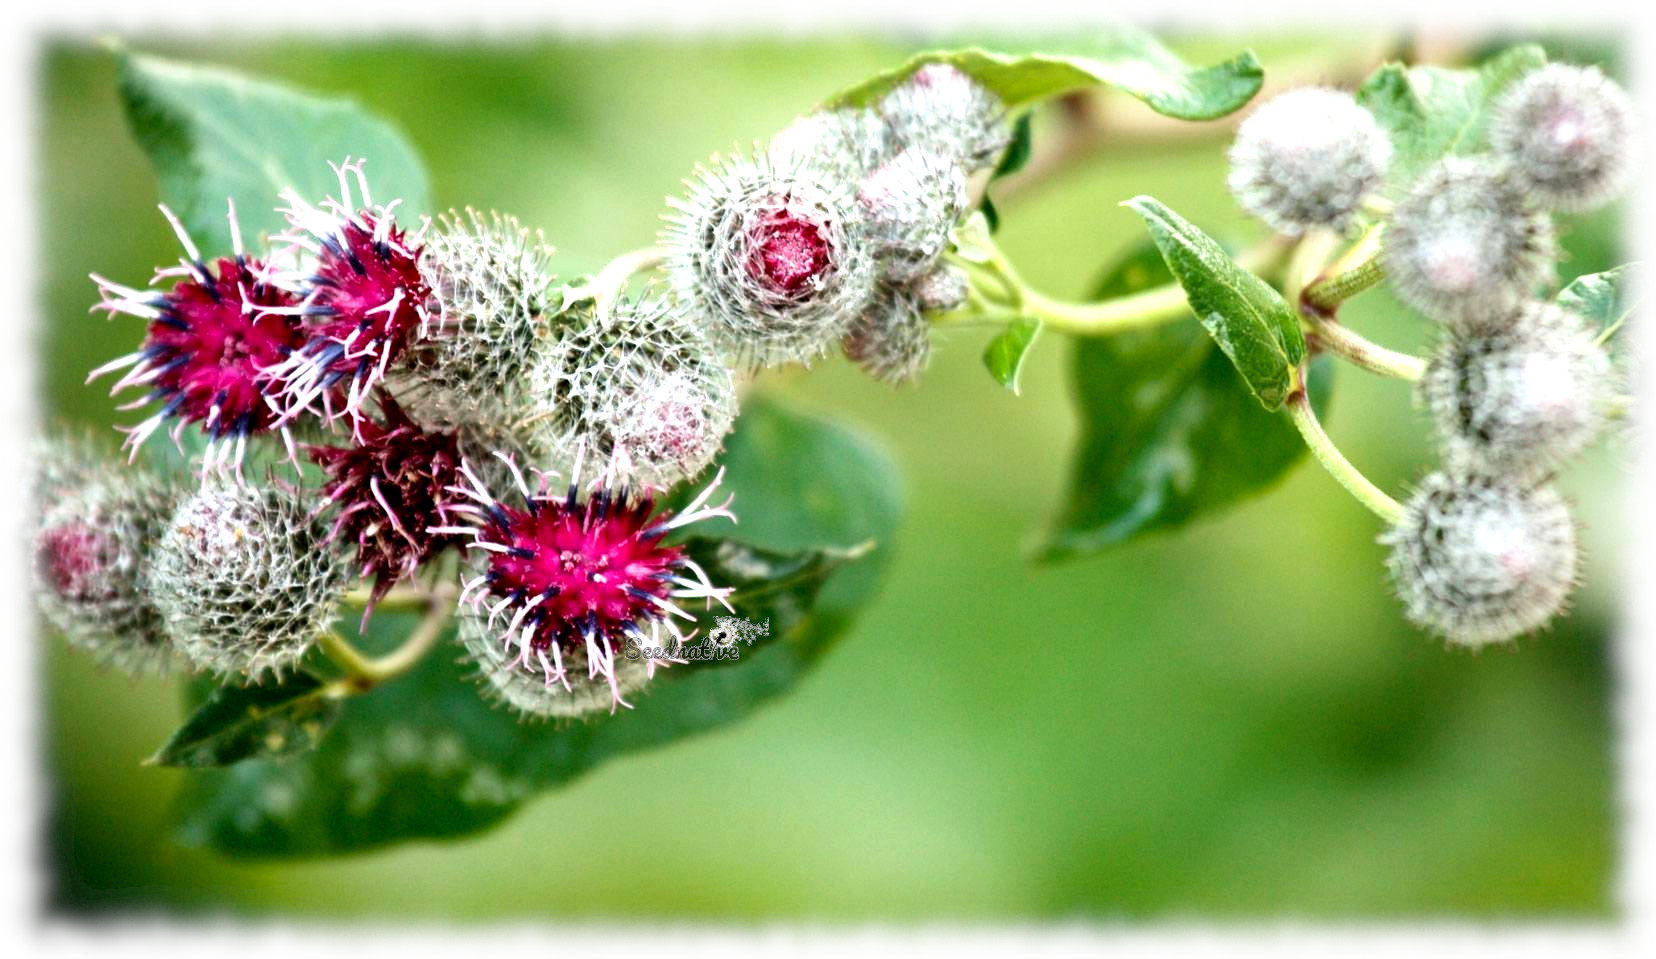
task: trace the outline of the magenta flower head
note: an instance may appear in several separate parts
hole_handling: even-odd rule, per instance
[[[457,436],[451,432],[428,432],[412,421],[387,393],[379,392],[380,418],[365,416],[359,421],[349,444],[338,446],[309,445],[305,452],[327,474],[322,489],[325,501],[338,509],[329,538],[355,542],[361,575],[374,580],[363,621],[394,583],[411,575],[422,563],[456,541],[455,537],[428,531],[449,521],[448,506],[454,495],[448,489],[460,481]]]
[[[272,404],[266,370],[304,341],[292,312],[298,298],[275,282],[269,262],[245,254],[233,204],[228,208],[234,254],[208,264],[175,215],[165,206],[160,207],[187,253],[177,266],[158,268],[151,281],[152,288],[175,279],[170,291],[134,289],[93,274],[102,298],[93,309],[136,316],[149,322],[142,348],[94,370],[87,381],[118,370],[127,370],[110,391],[142,386],[148,393],[122,409],[133,409],[153,401],[162,404],[159,411],[135,427],[125,429],[132,452],[168,419],[175,423],[174,438],[190,423],[199,423],[208,436],[207,470],[241,462],[248,436],[275,430],[282,423]],[[291,439],[284,428],[281,432],[291,451]]]
[[[303,303],[293,311],[301,316],[307,342],[272,372],[281,382],[288,414],[319,405],[329,420],[344,416],[353,421],[389,367],[431,323],[426,307],[432,291],[419,268],[420,246],[396,222],[392,213],[400,200],[379,207],[372,203],[361,159],[336,166],[341,194],[314,206],[290,189],[281,194],[290,206],[282,209],[292,228],[279,238],[316,260],[313,272],[291,277],[306,293]]]
[[[612,488],[602,479],[583,493],[580,483],[572,480],[563,496],[547,490],[549,474],[536,472],[538,489],[532,489],[508,457],[504,457],[516,484],[516,505],[497,500],[467,464],[462,464],[465,481],[454,489],[469,501],[453,508],[472,523],[433,531],[468,536],[479,555],[461,598],[474,612],[462,621],[460,635],[492,691],[518,710],[540,717],[572,716],[628,704],[624,696],[640,688],[688,637],[679,621],[695,621],[678,601],[698,599],[727,604],[730,589],[717,587],[682,548],[663,542],[669,532],[702,520],[721,516],[735,520],[725,504],[708,505],[723,471],[681,512],[657,511],[651,489]]]

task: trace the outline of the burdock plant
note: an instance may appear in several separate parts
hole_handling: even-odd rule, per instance
[[[866,603],[878,566],[840,576],[893,535],[893,467],[847,430],[777,409],[757,394],[836,349],[875,380],[913,385],[935,356],[986,330],[983,360],[996,382],[1016,392],[1026,356],[1056,335],[1077,339],[1073,386],[1084,427],[1067,506],[1041,545],[1045,557],[1091,552],[1226,506],[1276,481],[1306,450],[1377,517],[1402,617],[1455,648],[1481,649],[1542,631],[1566,604],[1580,571],[1575,521],[1553,481],[1629,408],[1622,372],[1607,351],[1627,316],[1617,270],[1577,278],[1560,291],[1553,213],[1608,203],[1629,179],[1634,110],[1607,75],[1518,46],[1469,71],[1385,64],[1357,88],[1293,85],[1240,116],[1223,185],[1269,237],[1251,246],[1223,244],[1155,197],[1098,197],[1075,211],[1079,223],[1119,200],[1142,219],[1150,237],[1104,276],[1073,278],[1099,295],[1076,303],[1035,288],[997,239],[1021,186],[1115,141],[1109,124],[1045,147],[1042,102],[1067,94],[1059,125],[1082,122],[1089,88],[1114,87],[1168,118],[1209,121],[1244,110],[1264,81],[1252,53],[1197,70],[1146,36],[1120,31],[1096,48],[1016,55],[974,48],[930,51],[811,105],[778,132],[696,166],[651,245],[618,253],[591,274],[559,262],[541,234],[507,213],[434,211],[416,155],[391,126],[363,112],[234,76],[123,54],[123,93],[170,200],[162,209],[184,255],[130,286],[94,273],[93,309],[138,318],[133,350],[93,371],[150,412],[128,431],[132,457],[168,458],[144,439],[165,428],[184,465],[114,459],[61,437],[39,445],[32,548],[39,610],[72,646],[134,673],[171,662],[197,672],[190,717],[155,762],[237,769],[191,783],[196,832],[219,846],[285,853],[337,851],[482,828],[526,797],[611,756],[730,722],[799,681]],[[1432,419],[1442,460],[1401,503],[1352,465],[1318,421],[1333,360],[1410,383]],[[1341,321],[1344,304],[1383,284],[1440,339],[1429,359],[1380,346]],[[719,657],[692,655],[717,627]],[[554,204],[580,184],[542,184]]]

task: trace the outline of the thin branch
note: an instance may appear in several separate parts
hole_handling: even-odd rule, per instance
[[[1303,385],[1297,385],[1286,403],[1286,410],[1314,456],[1330,475],[1357,500],[1389,524],[1395,524],[1403,515],[1403,506],[1370,481],[1344,456],[1323,429],[1315,414]]]

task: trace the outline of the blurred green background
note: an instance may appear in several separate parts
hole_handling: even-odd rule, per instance
[[[1611,916],[1617,851],[1610,648],[1621,588],[1627,448],[1605,443],[1563,480],[1585,526],[1586,575],[1572,614],[1540,639],[1475,655],[1447,650],[1406,626],[1387,591],[1375,519],[1306,463],[1278,488],[1221,517],[1085,560],[1033,569],[1021,553],[1062,492],[1074,429],[1065,387],[1067,342],[1053,335],[1038,343],[1016,398],[994,384],[978,363],[986,331],[947,332],[921,387],[892,392],[836,359],[805,373],[764,375],[758,387],[797,407],[844,419],[879,436],[905,471],[910,509],[885,590],[842,644],[797,691],[729,729],[607,764],[480,837],[326,861],[242,862],[175,845],[166,816],[180,773],[138,766],[181,718],[175,683],[101,673],[47,636],[44,755],[52,789],[47,862],[53,908],[78,913],[149,910],[295,916],[821,918]],[[830,92],[900,59],[920,38],[455,40],[440,46],[407,40],[180,45],[131,36],[131,47],[227,64],[322,92],[349,94],[399,123],[428,160],[438,203],[507,209],[544,228],[570,275],[653,238],[666,197],[708,153],[765,137]],[[155,206],[156,180],[118,111],[111,57],[80,39],[48,42],[39,65],[44,412],[72,423],[116,423],[105,391],[81,386],[86,371],[137,342],[137,321],[89,316],[91,270],[134,281],[177,253]],[[1138,135],[1003,205],[1003,243],[1035,285],[1079,297],[1104,263],[1142,236],[1121,198],[1154,193],[1215,232],[1252,236],[1223,187],[1224,124],[1160,142]],[[1341,369],[1328,430],[1378,483],[1401,490],[1432,462],[1426,424],[1400,384]],[[1315,80],[1373,55],[1374,37],[1183,37],[1173,46],[1202,62],[1254,46],[1266,64]],[[1386,344],[1424,349],[1426,326],[1377,292],[1350,311],[1350,322]],[[1567,222],[1568,275],[1618,263],[1614,214]],[[1610,51],[1575,42],[1566,55],[1604,58]]]

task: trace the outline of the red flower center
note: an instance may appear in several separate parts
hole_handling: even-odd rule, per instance
[[[57,594],[66,598],[88,599],[100,592],[115,548],[113,542],[105,533],[86,524],[72,522],[42,531],[37,550],[37,559],[45,579]]]
[[[821,226],[788,210],[785,205],[761,218],[750,237],[750,251],[747,269],[750,276],[777,291],[789,295],[814,287],[816,279],[829,268],[832,252]]]
[[[542,598],[524,621],[535,626],[530,646],[543,651],[555,642],[565,651],[584,645],[586,635],[595,634],[619,649],[631,625],[659,614],[651,597],[666,598],[669,588],[668,578],[683,561],[680,548],[661,545],[662,532],[653,532],[653,501],[647,498],[629,502],[625,495],[594,492],[584,504],[538,498],[527,511],[497,505],[492,523],[485,528],[483,541],[509,547],[509,552],[494,552],[488,575],[491,593],[503,597],[515,597],[518,603]]]

